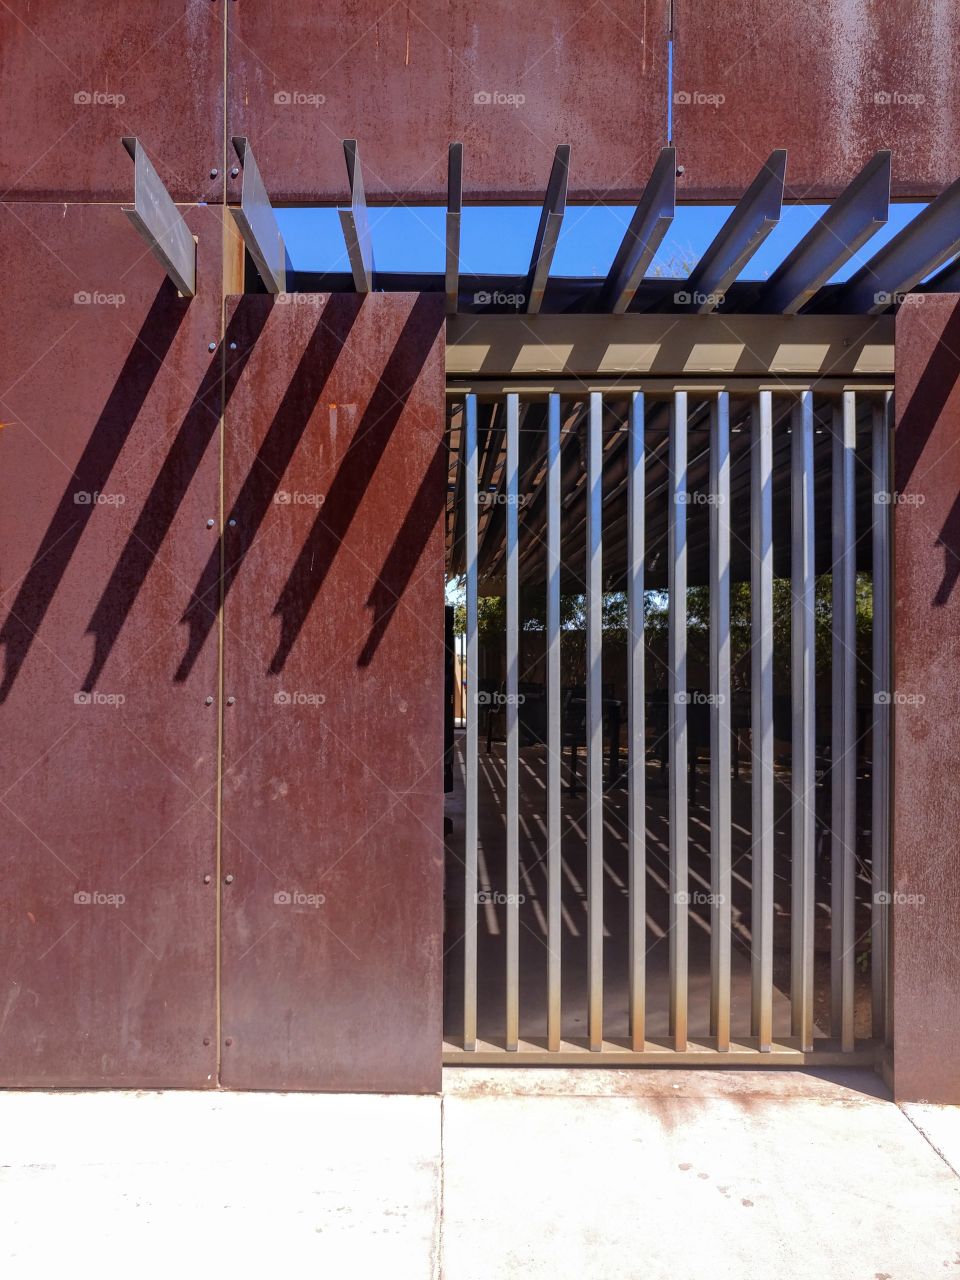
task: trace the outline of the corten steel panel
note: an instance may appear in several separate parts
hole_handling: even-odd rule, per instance
[[[181,300],[117,207],[0,204],[0,253],[5,271],[0,377],[0,728],[4,745],[0,816],[0,1084],[20,1086],[207,1086],[215,1083],[215,825],[217,706],[204,703],[217,689],[216,642],[206,646],[186,681],[176,682],[193,582],[217,536],[205,523],[217,514],[221,356],[206,350],[220,330],[221,213],[196,209],[188,217],[199,242],[200,297]]]
[[[306,202],[345,198],[348,186],[340,139],[358,138],[367,196],[446,201],[449,142],[464,142],[464,193],[471,198],[542,200],[557,143],[573,143],[569,198],[636,197],[644,186],[667,129],[667,0],[609,0],[593,5],[577,0],[551,0],[543,6],[505,0],[479,5],[462,0],[414,0],[400,5],[371,0],[335,0],[323,6],[300,6],[278,0],[232,7],[228,53],[228,116],[230,133],[250,136],[271,198]]]
[[[62,0],[5,0],[0,7],[0,117],[5,122],[0,150],[0,200],[70,199],[84,201],[131,200],[133,191],[133,164],[120,144],[121,135],[138,135],[175,200],[219,199],[223,177],[210,178],[210,168],[223,169],[223,15],[231,6],[228,0],[171,0],[158,4],[132,3],[128,0],[88,0],[82,5],[65,5]]]
[[[896,342],[897,414],[894,461],[895,488],[899,496],[895,509],[895,704],[893,847],[893,952],[894,1086],[898,1099],[960,1104],[960,836],[960,482],[960,294],[925,297],[898,312]]]
[[[443,296],[373,294],[362,300],[353,295],[299,295],[295,305],[250,298],[249,329],[264,323],[227,411],[225,469],[226,535],[225,688],[222,928],[222,1080],[225,1086],[423,1092],[439,1089],[441,1040],[444,556],[441,519],[445,494]],[[254,334],[237,325],[241,350]]]
[[[679,187],[682,197],[738,198],[774,147],[788,147],[787,194],[794,198],[831,196],[843,188],[878,148],[893,149],[893,194],[929,197],[957,178],[957,145],[960,140],[960,86],[955,71],[960,35],[960,6],[930,0],[805,0],[797,5],[780,0],[674,0],[674,138],[685,173]]]

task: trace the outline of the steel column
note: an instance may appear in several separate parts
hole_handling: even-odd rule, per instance
[[[603,400],[601,393],[591,393],[588,421],[587,457],[587,537],[586,594],[587,616],[586,654],[587,822],[588,850],[588,1036],[590,1050],[602,1049],[603,1029],[603,715],[602,688],[602,430]]]
[[[506,575],[506,830],[506,1047],[510,1052],[517,1049],[519,1034],[519,718],[518,713],[519,665],[518,491],[519,477],[519,395],[509,393],[507,400],[505,495],[506,539],[505,559]]]
[[[669,597],[668,652],[669,871],[670,916],[669,945],[670,962],[669,1027],[675,1050],[684,1051],[687,1046],[688,1008],[688,825],[687,790],[688,747],[686,706],[687,698],[687,636],[686,632],[687,550],[687,392],[678,391],[673,395],[669,449],[668,570]]]
[[[855,466],[856,394],[849,391],[842,394],[842,408],[834,411],[832,498],[833,515],[832,598],[832,689],[833,693],[832,766],[831,1029],[845,1051],[854,1048],[855,905],[856,698],[855,533]]]
[[[772,392],[761,391],[753,408],[751,451],[752,476],[751,495],[752,557],[751,596],[752,642],[751,660],[752,729],[752,765],[751,786],[752,808],[752,876],[751,952],[752,968],[752,1032],[762,1053],[771,1050],[772,1037],[773,945],[773,842],[774,838],[773,741],[773,616],[772,461]]]
[[[792,712],[791,800],[792,804],[791,867],[791,986],[792,1034],[800,1040],[803,1051],[813,1050],[813,1034],[816,795],[815,788],[815,692],[816,670],[815,597],[814,456],[813,392],[803,392],[792,414],[791,468],[792,504],[791,634]]]
[[[561,902],[562,880],[561,771],[562,736],[561,725],[560,546],[561,484],[560,433],[560,396],[553,393],[548,400],[547,479],[547,633],[548,807],[547,833],[548,845],[548,1050],[559,1051],[561,1035],[561,953],[562,931]]]
[[[478,809],[477,805],[479,684],[478,675],[478,586],[477,582],[478,520],[477,400],[474,394],[465,397],[464,468],[466,603],[466,701],[465,837],[464,950],[464,1049],[475,1050],[477,1037],[477,897]]]
[[[731,911],[731,783],[730,482],[729,394],[721,391],[711,405],[709,474],[710,518],[710,724],[711,970],[710,1029],[720,1051],[730,1050]]]
[[[645,725],[644,678],[645,648],[644,621],[645,496],[645,436],[644,397],[641,392],[631,395],[629,422],[627,492],[628,555],[627,560],[628,656],[627,661],[629,746],[628,751],[629,967],[629,1028],[631,1048],[642,1052],[645,1042],[646,859]]]

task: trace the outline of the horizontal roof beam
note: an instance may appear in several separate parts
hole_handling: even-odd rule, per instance
[[[463,142],[454,142],[449,145],[448,156],[448,191],[446,217],[446,247],[445,280],[446,309],[448,314],[456,314],[459,302],[460,255],[463,175]]]
[[[676,148],[664,147],[661,151],[606,278],[597,306],[598,311],[621,314],[627,311],[646,272],[675,216],[676,206]]]
[[[131,136],[120,139],[134,162],[134,202],[132,206],[121,206],[123,211],[146,243],[182,296],[191,297],[196,295],[196,242],[183,217],[137,138]]]
[[[884,150],[876,153],[779,266],[762,289],[757,302],[757,311],[795,315],[874,233],[887,223],[889,215],[891,176],[891,151]]]
[[[615,317],[594,314],[460,315],[447,321],[447,373],[450,378],[573,377],[602,378],[612,376],[689,377],[730,376],[878,376],[893,373],[893,316],[878,322],[867,317],[808,315],[779,318],[762,315],[686,316],[631,313]]]
[[[559,144],[556,150],[539,223],[527,279],[525,311],[529,314],[535,314],[540,311],[565,211],[569,172],[570,148],[569,144]]]
[[[232,142],[241,164],[243,174],[240,207],[231,206],[230,211],[260,276],[269,293],[276,294],[286,292],[286,250],[277,220],[261,177],[260,172],[247,137],[232,137]]]
[[[787,157],[787,150],[779,149],[773,151],[747,191],[738,203],[693,271],[683,291],[690,296],[689,308],[700,314],[707,314],[721,305],[725,292],[779,221],[781,216]]]
[[[910,291],[928,275],[960,251],[960,180],[957,180],[936,198],[881,249],[830,299],[829,307],[833,312],[877,314],[896,302],[899,296]]]
[[[374,265],[372,242],[357,142],[353,139],[345,139],[343,145],[350,190],[350,205],[338,210],[356,292],[367,293],[372,292]]]

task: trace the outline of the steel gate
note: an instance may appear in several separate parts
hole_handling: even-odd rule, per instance
[[[891,689],[890,494],[891,386],[768,385],[730,380],[560,391],[506,388],[449,396],[448,572],[464,585],[465,724],[457,742],[458,785],[448,812],[445,1062],[763,1063],[876,1061],[887,1037]],[[709,757],[708,804],[697,800],[700,755]],[[587,760],[583,789],[575,776],[580,746]]]

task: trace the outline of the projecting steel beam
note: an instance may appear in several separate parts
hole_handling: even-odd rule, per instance
[[[230,211],[267,290],[272,294],[284,293],[286,288],[286,276],[285,271],[286,253],[282,235],[247,137],[233,137],[232,142],[242,166],[243,175],[240,207],[231,207]]]
[[[596,307],[596,311],[621,314],[627,311],[643,278],[675,216],[676,204],[676,148],[666,147],[662,149],[609,271]]]
[[[462,141],[449,144],[448,159],[448,196],[446,216],[446,256],[445,279],[446,308],[447,314],[456,315],[458,308],[462,199],[462,181],[463,147]]]
[[[786,149],[774,150],[753,182],[724,224],[692,273],[683,292],[689,296],[688,307],[700,314],[711,312],[722,303],[724,293],[779,221],[781,215],[787,156]]]
[[[928,275],[960,251],[960,180],[957,180],[936,198],[856,273],[829,302],[830,310],[849,314],[875,314],[894,304]]]
[[[183,217],[136,137],[122,137],[121,142],[135,163],[134,204],[122,209],[182,295],[190,298],[196,294],[196,243]]]
[[[540,311],[565,211],[570,157],[570,145],[561,143],[557,147],[544,201],[527,279],[525,311],[530,315]]]
[[[756,309],[765,313],[796,314],[846,261],[878,230],[888,222],[891,176],[891,152],[884,150],[876,154],[783,261],[760,292]]]
[[[345,139],[343,143],[350,187],[351,207],[338,210],[356,290],[359,294],[372,292],[374,266],[372,245],[357,140]]]

